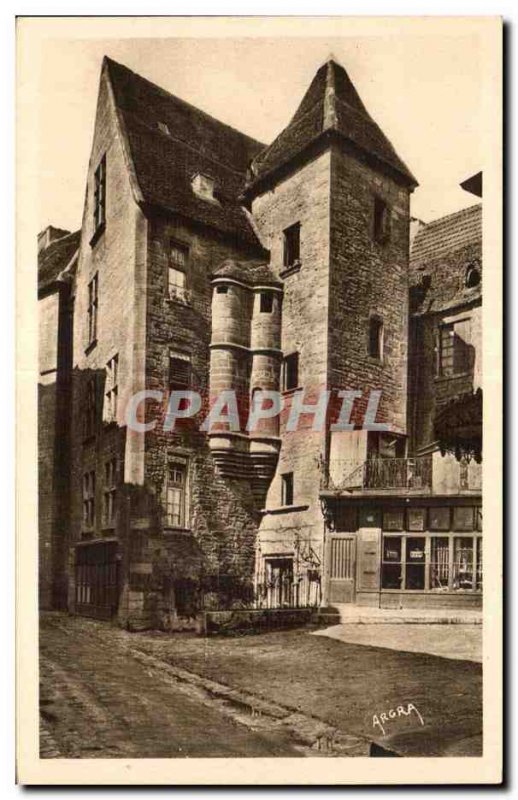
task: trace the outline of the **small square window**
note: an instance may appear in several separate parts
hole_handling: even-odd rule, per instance
[[[450,507],[432,507],[429,511],[429,524],[430,530],[437,531],[446,531],[450,529]]]
[[[404,528],[404,509],[396,509],[392,510],[385,510],[383,514],[383,529],[387,531],[402,531]]]
[[[284,506],[288,506],[293,505],[294,493],[294,489],[293,474],[292,472],[286,473],[281,476],[281,504]]]
[[[424,531],[426,528],[426,508],[409,508],[407,511],[407,527],[409,531]]]
[[[299,377],[299,353],[293,353],[285,357],[283,365],[283,391],[289,391],[298,387]]]
[[[216,290],[217,294],[227,294],[228,292],[228,286],[219,284],[221,285],[217,285]]]
[[[272,313],[273,307],[273,292],[261,292],[260,297],[260,313]]]
[[[294,266],[300,263],[300,224],[298,222],[283,231],[284,244],[283,263],[286,268]]]
[[[471,507],[466,507],[458,506],[453,508],[453,529],[457,531],[472,531],[474,528],[474,509]]]

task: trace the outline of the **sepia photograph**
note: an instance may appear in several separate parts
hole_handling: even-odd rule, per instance
[[[88,767],[96,784],[120,761],[161,759],[170,771],[205,761],[247,760],[238,782],[263,782],[245,772],[253,760],[271,759],[268,783],[340,783],[362,764],[363,782],[380,782],[391,762],[365,762],[372,757],[405,758],[393,773],[402,784],[413,763],[429,763],[428,782],[497,782],[501,767],[501,454],[500,450],[501,330],[501,20],[494,18],[321,18],[224,20],[178,19],[151,19],[19,18],[18,53],[19,153],[29,153],[22,190],[37,228],[25,226],[24,293],[35,298],[23,335],[35,337],[35,361],[26,378],[35,398],[32,476],[34,527],[19,524],[19,543],[34,554],[34,710],[39,742],[33,757],[43,770]],[[485,466],[487,397],[494,415],[489,470]],[[310,781],[303,763],[343,772]]]

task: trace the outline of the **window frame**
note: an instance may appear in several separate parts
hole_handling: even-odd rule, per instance
[[[283,266],[284,270],[289,270],[300,266],[301,260],[301,222],[297,221],[283,230]]]
[[[192,385],[192,360],[190,354],[169,349],[168,354],[168,362],[167,383],[169,392],[176,391],[187,391],[191,389]],[[180,380],[172,380],[172,362],[178,362],[186,365],[186,377],[184,381]]]
[[[267,290],[261,290],[260,293],[259,310],[260,314],[272,314],[274,305],[274,292]]]
[[[187,244],[171,237],[169,241],[167,281],[167,300],[174,301],[186,302],[188,298],[188,270],[190,249]],[[177,277],[181,275],[183,280],[179,283],[175,280],[172,280],[172,275]],[[174,256],[175,252],[182,254],[182,258],[176,260]]]
[[[469,533],[454,531],[425,531],[421,532],[407,531],[392,532],[383,530],[382,534],[380,566],[380,591],[385,592],[424,593],[438,593],[447,591],[451,594],[468,593],[481,593],[483,584],[483,533],[475,530]],[[460,539],[470,541],[471,561],[466,562],[471,566],[471,586],[455,586],[457,566],[460,575],[460,558],[456,562],[457,543]],[[433,570],[439,562],[432,560],[434,545],[438,540],[442,540],[443,551],[447,545],[447,560],[440,567],[447,566],[447,580],[443,579],[443,586],[433,586]],[[407,588],[407,580],[408,566],[423,565],[423,588]],[[399,588],[384,586],[384,565],[391,565],[399,567]],[[408,554],[409,540],[422,540],[424,556],[422,561],[411,561]],[[400,540],[399,560],[385,559],[385,545],[392,540]]]
[[[83,508],[82,529],[88,532],[95,528],[95,505],[96,483],[96,474],[94,468],[83,473],[82,480],[82,504]]]
[[[106,222],[106,154],[104,154],[100,160],[94,174],[94,206],[93,210],[94,228],[94,235],[97,234],[105,228]]]
[[[93,347],[97,341],[98,319],[99,297],[99,282],[98,277],[99,275],[98,270],[88,283],[87,318],[87,329],[88,333],[87,344],[87,348]]]
[[[300,356],[299,351],[294,351],[288,354],[283,358],[282,369],[282,392],[294,392],[300,385]],[[288,385],[288,378],[293,376],[292,372],[293,368],[292,364],[295,364],[295,380],[289,383],[293,382],[293,385]]]
[[[103,528],[112,528],[116,526],[117,516],[117,472],[118,464],[116,456],[105,461],[105,468],[103,494],[103,509],[102,514],[103,524]]]
[[[456,368],[456,360],[455,337],[462,341],[464,347],[474,349],[472,342],[472,316],[462,316],[461,318],[450,321],[441,321],[437,327],[437,348],[436,377],[443,378],[454,378],[458,376],[471,374],[474,368],[473,357],[465,361],[459,369]],[[462,339],[455,331],[456,326],[467,323],[469,326],[469,340]],[[452,344],[445,347],[447,341],[446,336],[449,336]],[[448,355],[444,356],[447,351]]]
[[[289,507],[294,505],[294,474],[292,470],[281,474],[281,507]]]
[[[107,422],[117,422],[118,406],[118,387],[119,365],[119,354],[115,353],[107,363],[106,368],[105,401],[105,412],[104,417]]]
[[[384,355],[384,322],[382,317],[376,314],[372,314],[369,318],[368,339],[368,357],[382,363]],[[373,353],[373,342],[376,346]]]
[[[97,379],[95,375],[91,375],[87,380],[86,385],[86,389],[84,397],[83,414],[83,440],[86,441],[94,437],[97,432]]]
[[[173,455],[168,458],[166,465],[166,471],[164,485],[164,527],[171,529],[181,529],[185,530],[188,526],[188,512],[187,499],[188,477],[188,464],[182,459],[177,456]],[[177,520],[176,522],[169,510],[171,504],[169,499],[170,495],[170,491],[175,492],[179,498]],[[175,470],[182,475],[182,481],[171,480],[171,470]]]

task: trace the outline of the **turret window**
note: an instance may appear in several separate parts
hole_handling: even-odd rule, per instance
[[[273,307],[273,292],[261,292],[260,297],[260,313],[272,313]]]
[[[293,267],[300,263],[300,223],[298,222],[283,231],[284,244],[283,263],[285,268]]]
[[[224,285],[218,285],[216,288],[216,293],[219,294],[227,294],[228,292],[228,286]]]

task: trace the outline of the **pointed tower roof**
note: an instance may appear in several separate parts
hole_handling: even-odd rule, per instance
[[[398,155],[390,142],[369,114],[344,68],[331,57],[317,72],[292,119],[288,125],[271,144],[255,157],[251,166],[251,177],[248,183],[247,192],[261,183],[312,146],[325,134],[333,133],[349,143],[365,158],[381,169],[385,168],[396,174],[401,182],[407,185],[416,186],[418,182]]]

